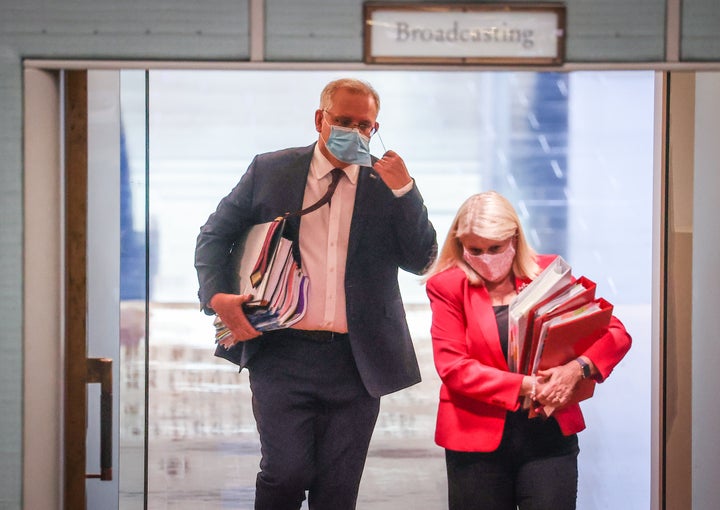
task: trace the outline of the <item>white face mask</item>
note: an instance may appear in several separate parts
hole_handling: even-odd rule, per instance
[[[507,248],[501,253],[490,254],[472,255],[464,248],[463,251],[463,258],[485,281],[493,283],[498,281],[508,275],[514,262],[515,250],[512,241]]]

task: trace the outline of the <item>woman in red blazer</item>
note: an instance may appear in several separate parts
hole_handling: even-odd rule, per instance
[[[493,191],[471,196],[459,209],[435,264],[428,274],[427,289],[433,314],[431,330],[436,368],[442,381],[436,428],[436,443],[446,449],[449,510],[542,510],[570,510],[576,507],[578,445],[576,433],[584,429],[585,425],[579,405],[573,402],[573,391],[581,379],[590,377],[601,383],[630,348],[631,340],[623,325],[614,316],[605,331],[582,356],[563,365],[539,372],[537,378],[508,371],[507,359],[508,303],[556,257],[536,254],[528,244],[515,210],[505,198]],[[530,418],[520,403],[528,396],[539,406],[551,406],[557,410],[548,418]]]

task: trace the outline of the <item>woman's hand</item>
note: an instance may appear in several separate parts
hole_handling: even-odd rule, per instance
[[[559,366],[545,370],[538,371],[538,383],[536,391],[536,400],[544,406],[548,406],[552,408],[560,408],[571,402],[576,386],[582,378],[582,374],[576,361],[572,360],[564,365]]]

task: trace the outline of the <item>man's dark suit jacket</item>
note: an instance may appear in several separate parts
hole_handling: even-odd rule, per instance
[[[437,250],[436,235],[417,187],[397,198],[372,168],[361,166],[350,230],[345,282],[349,339],[358,370],[368,392],[377,397],[402,389],[420,381],[420,372],[406,321],[398,283],[398,267],[417,275],[429,266]],[[215,293],[232,293],[232,271],[229,255],[234,242],[250,226],[269,221],[285,213],[301,210],[307,177],[314,149],[315,144],[306,147],[288,149],[256,156],[236,187],[224,198],[202,228],[197,240],[195,263],[200,285],[199,298],[205,313],[213,314],[207,302]],[[223,353],[221,347],[216,352],[239,365],[242,370],[263,341],[272,341],[270,333],[245,342],[241,342]],[[291,239],[297,239],[300,217],[290,217],[286,228]]]

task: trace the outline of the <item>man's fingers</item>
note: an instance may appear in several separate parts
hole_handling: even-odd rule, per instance
[[[243,309],[243,304],[251,300],[253,296],[249,295],[217,294],[212,298],[211,305],[222,321],[232,334],[234,338],[226,340],[228,345],[222,343],[226,348],[230,347],[239,341],[244,341],[258,336],[262,333],[258,331],[250,324]]]
[[[394,190],[402,188],[412,180],[403,160],[397,154],[392,151],[388,151],[375,163],[374,168],[389,188]]]
[[[239,316],[235,317],[234,323],[232,327],[228,326],[234,337],[239,341],[244,341],[258,336],[262,333],[255,329],[250,323],[244,313],[240,313]]]

